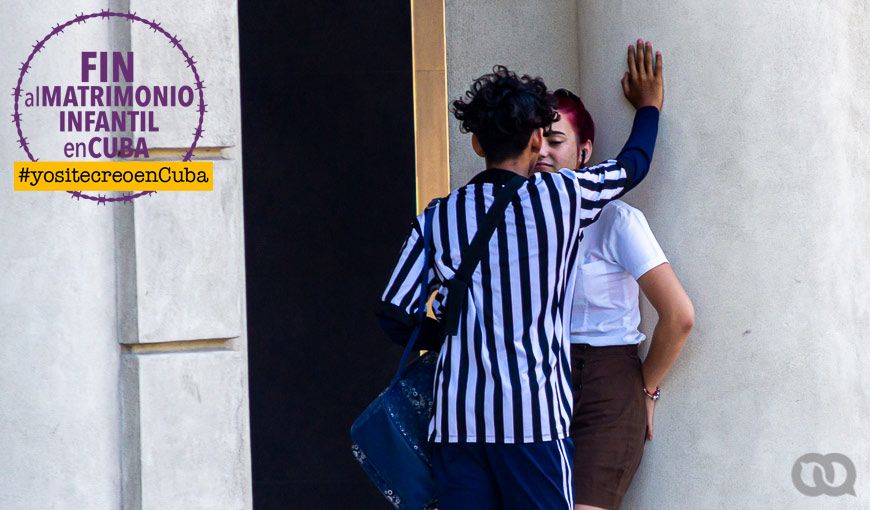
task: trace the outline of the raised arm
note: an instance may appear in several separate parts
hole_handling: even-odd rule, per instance
[[[625,169],[627,176],[627,182],[623,194],[633,188],[643,180],[647,174],[651,163],[658,131],[659,111],[655,106],[646,106],[636,111],[631,133],[623,148],[616,158],[616,165]]]
[[[653,52],[652,44],[638,39],[636,48],[631,44],[628,49],[628,69],[622,79],[622,89],[627,100],[637,109],[630,135],[625,145],[615,159],[611,159],[597,165],[576,170],[580,194],[582,198],[582,227],[594,222],[603,206],[609,201],[620,197],[640,183],[647,174],[651,162],[657,134],[659,115],[663,102],[662,58],[660,52]]]

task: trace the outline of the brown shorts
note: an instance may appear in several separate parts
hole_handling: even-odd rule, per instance
[[[618,509],[639,465],[645,444],[646,426],[646,408],[640,359],[637,345],[596,347],[585,344],[573,344],[571,350],[573,405],[573,417],[569,433],[574,443],[574,504],[585,504],[610,509]]]

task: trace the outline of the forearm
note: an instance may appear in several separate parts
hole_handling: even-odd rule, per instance
[[[623,148],[616,159],[629,175],[629,184],[628,188],[632,188],[642,181],[647,174],[651,163],[657,137],[659,118],[659,110],[652,105],[637,109],[630,134]]]
[[[691,321],[677,316],[660,318],[653,333],[648,353],[642,366],[643,375],[645,387],[649,390],[653,390],[659,386],[678,357],[687,339],[691,329]]]
[[[383,315],[378,315],[379,322],[382,329],[392,341],[402,346],[406,346],[415,328],[415,325],[404,322],[392,317]],[[438,320],[427,317],[424,321],[416,346],[421,350],[436,350],[440,349],[443,336]]]

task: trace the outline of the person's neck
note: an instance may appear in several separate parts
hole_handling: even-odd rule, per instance
[[[527,161],[522,161],[519,159],[510,159],[497,162],[486,160],[486,168],[496,168],[511,171],[525,178],[529,178],[529,165]]]

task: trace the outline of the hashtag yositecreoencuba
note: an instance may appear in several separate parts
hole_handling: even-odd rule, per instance
[[[72,191],[77,190],[100,191],[213,191],[213,161],[168,162],[164,161],[99,161],[77,162],[39,162],[16,162],[17,178],[14,183],[14,191]]]

